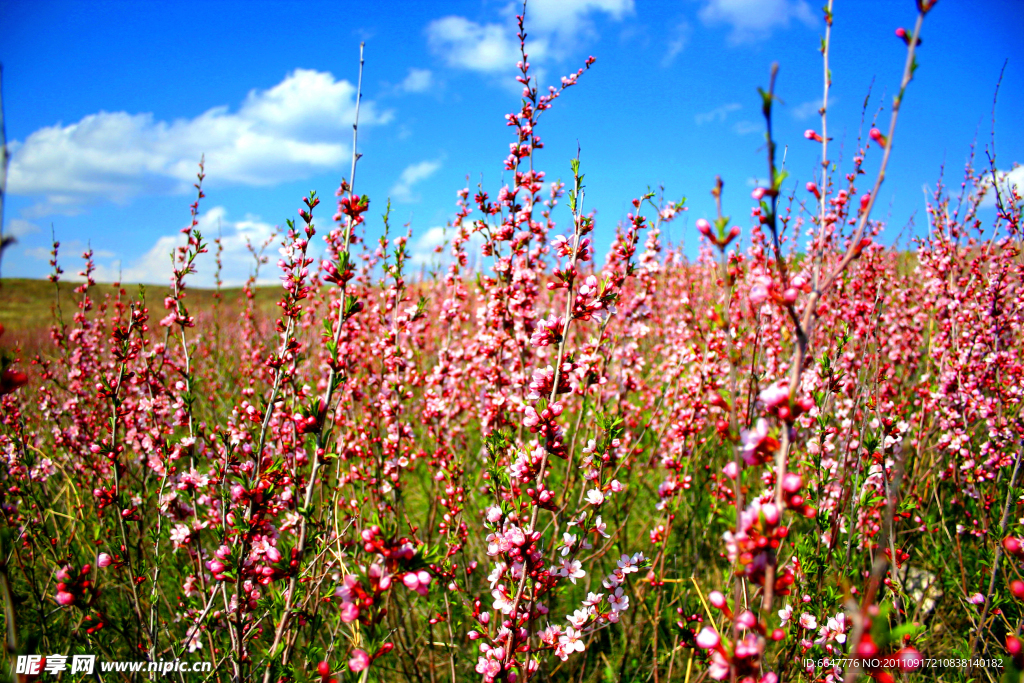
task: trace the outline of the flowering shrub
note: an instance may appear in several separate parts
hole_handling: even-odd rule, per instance
[[[1020,413],[1024,348],[1020,195],[989,181],[996,173],[968,167],[959,197],[939,186],[929,206],[930,231],[909,255],[874,242],[883,225],[869,217],[886,167],[923,20],[935,3],[920,0],[917,26],[896,32],[907,43],[907,65],[886,134],[873,125],[844,175],[831,175],[826,117],[805,138],[821,146],[822,176],[786,191],[771,135],[772,85],[762,94],[768,132],[769,184],[754,191],[751,224],[743,229],[720,214],[694,222],[703,239],[696,262],[661,242],[661,229],[687,208],[647,193],[636,198],[602,265],[597,262],[579,157],[568,190],[536,168],[539,118],[595,61],[541,95],[521,54],[522,109],[505,117],[515,139],[503,164],[513,180],[492,198],[484,188],[459,190],[446,272],[433,280],[407,279],[408,235],[392,236],[387,211],[376,247],[366,242],[371,200],[354,191],[355,159],[328,221],[316,192],[307,195],[280,243],[280,314],[267,321],[254,304],[255,274],[246,286],[244,314],[226,330],[212,311],[190,309],[187,282],[210,248],[197,227],[203,172],[160,316],[144,290],[94,300],[91,252],[87,252],[71,320],[56,319],[51,352],[20,363],[6,351],[0,369],[2,470],[0,579],[10,635],[8,653],[101,653],[113,659],[210,658],[221,680],[698,680],[849,680],[862,672],[880,681],[919,667],[918,656],[1005,659],[1007,667],[1023,670],[1024,522],[1016,511],[1024,425]],[[471,239],[489,261],[480,272],[467,268]],[[997,217],[985,224],[979,209],[994,194]],[[863,667],[830,661],[853,654],[869,658]],[[326,244],[326,258],[313,262],[314,239]]]

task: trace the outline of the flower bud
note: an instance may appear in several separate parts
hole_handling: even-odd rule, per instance
[[[796,473],[789,472],[784,475],[782,485],[784,491],[791,494],[796,493],[802,486],[802,478]]]
[[[708,627],[704,627],[696,637],[696,643],[700,648],[707,649],[712,649],[718,647],[721,641],[720,637],[716,631]]]

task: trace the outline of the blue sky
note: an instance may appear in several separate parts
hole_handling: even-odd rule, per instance
[[[391,196],[393,226],[410,222],[419,261],[429,260],[467,176],[494,196],[508,178],[501,168],[512,137],[503,115],[518,109],[516,9],[504,0],[464,2],[186,2],[63,2],[0,0],[0,42],[7,134],[12,150],[4,228],[19,240],[3,257],[4,277],[46,277],[51,225],[61,241],[65,271],[79,270],[78,254],[91,242],[104,280],[167,282],[170,250],[188,219],[191,183],[200,154],[206,153],[207,172],[201,222],[211,238],[220,226],[226,245],[226,280],[239,283],[251,269],[244,239],[259,241],[296,214],[302,195],[313,188],[329,201],[321,215],[328,218],[339,179],[348,173],[359,41],[367,43],[357,191],[371,196],[369,236],[377,234],[386,200]],[[590,54],[598,61],[541,119],[537,166],[552,180],[569,178],[569,161],[580,144],[588,207],[597,210],[597,246],[605,247],[633,197],[662,184],[668,198],[688,197],[689,212],[668,233],[695,249],[694,219],[714,214],[709,192],[716,174],[725,180],[725,209],[743,229],[749,226],[750,190],[767,173],[757,86],[766,86],[770,64],[778,60],[776,136],[794,187],[802,187],[815,171],[819,146],[804,139],[803,130],[818,127],[822,85],[819,39],[825,31],[819,6],[802,0],[683,0],[675,3],[620,0],[533,0],[526,11],[532,64],[544,87],[575,71]],[[941,0],[925,22],[917,75],[908,92],[897,130],[893,159],[874,214],[891,222],[884,238],[891,243],[922,231],[925,187],[933,187],[944,163],[948,181],[958,186],[972,140],[988,144],[993,94],[1003,61],[1009,59],[997,107],[996,142],[1000,170],[1024,161],[1024,37],[1024,2]],[[906,53],[894,29],[913,26],[915,2],[839,2],[835,3],[830,124],[835,160],[853,157],[866,96],[868,122],[881,108],[885,123]],[[212,282],[213,257],[201,264],[196,283]],[[562,206],[555,221],[567,226],[568,209]],[[865,167],[875,171],[880,155],[875,153]]]

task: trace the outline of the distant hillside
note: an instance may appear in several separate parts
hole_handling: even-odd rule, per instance
[[[48,280],[17,278],[2,278],[0,282],[0,323],[5,327],[5,333],[0,343],[9,348],[20,342],[27,356],[46,349],[50,343],[48,330],[53,322],[58,294],[65,321],[71,323],[81,295],[72,291],[82,283],[62,281],[56,286]],[[96,284],[90,290],[90,296],[98,307],[106,299],[115,300],[120,295],[127,301],[138,299],[140,285],[124,285],[118,289],[110,284]],[[215,289],[188,288],[186,302],[193,313],[212,312],[215,307]],[[163,300],[170,293],[169,286],[146,285],[143,290],[152,318],[158,320],[164,316]],[[243,308],[243,288],[224,288],[222,292],[222,314],[225,319],[234,318]],[[280,294],[280,287],[265,286],[257,289],[256,298],[258,309],[265,314],[276,314],[275,303]]]

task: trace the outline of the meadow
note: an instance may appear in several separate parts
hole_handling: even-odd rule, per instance
[[[886,246],[872,211],[898,131],[899,108],[912,105],[917,38],[935,0],[919,0],[916,26],[896,33],[907,45],[906,65],[891,108],[868,123],[849,160],[833,161],[826,112],[800,143],[821,147],[820,175],[793,183],[779,167],[772,132],[774,70],[762,94],[769,182],[751,193],[750,216],[693,220],[687,239],[701,241],[696,259],[662,238],[666,225],[685,216],[686,203],[639,190],[606,255],[595,254],[593,217],[586,204],[586,161],[543,158],[537,120],[568,88],[583,87],[593,60],[549,90],[537,89],[525,52],[519,65],[523,107],[506,118],[512,138],[504,188],[459,188],[448,241],[431,274],[410,267],[410,234],[391,227],[386,200],[358,194],[357,156],[331,202],[312,192],[302,198],[264,269],[279,269],[280,284],[201,290],[188,286],[198,262],[221,264],[217,241],[196,230],[204,177],[202,164],[173,279],[166,287],[95,284],[91,254],[66,256],[54,243],[51,281],[2,281],[0,396],[0,578],[9,665],[20,655],[96,655],[105,660],[213,662],[211,673],[170,673],[180,681],[686,681],[1018,680],[1024,669],[1024,488],[1021,484],[1024,372],[1022,200],[1014,187],[993,183],[997,161],[987,148],[928,198],[928,229],[909,252]],[[824,103],[830,85],[828,32],[822,45]],[[541,163],[569,172],[567,184],[547,181]],[[55,673],[13,672],[17,680],[44,680]],[[736,192],[722,179],[696,191]]]

